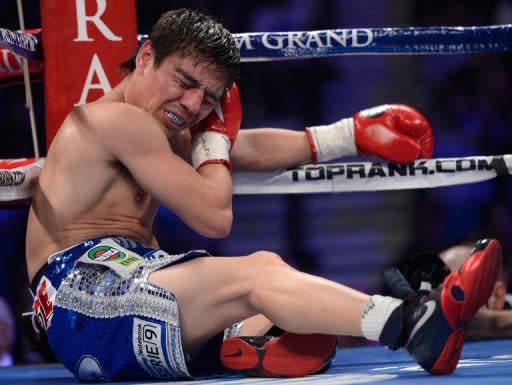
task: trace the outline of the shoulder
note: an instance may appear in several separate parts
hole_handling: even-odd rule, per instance
[[[70,157],[86,153],[89,158],[104,161],[119,161],[126,165],[130,164],[148,156],[164,156],[158,154],[168,154],[172,151],[163,124],[148,113],[137,107],[126,103],[109,101],[100,103],[94,102],[76,107],[69,113],[52,143],[52,152],[64,153]]]
[[[84,130],[85,133],[103,142],[107,141],[114,145],[121,140],[124,144],[128,144],[132,141],[139,144],[151,142],[167,142],[165,134],[165,127],[151,115],[140,108],[130,104],[121,102],[94,102],[81,106],[75,107],[68,117]]]
[[[158,122],[149,114],[140,108],[130,104],[121,102],[94,102],[91,103],[75,107],[71,112],[69,116],[76,119],[81,123],[92,127],[100,127],[107,125],[110,127],[125,126],[128,122],[130,126],[134,126],[141,122],[146,122],[151,121],[154,125]]]

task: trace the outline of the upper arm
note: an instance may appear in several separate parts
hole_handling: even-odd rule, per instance
[[[164,131],[163,125],[155,119],[136,107],[124,104],[117,104],[102,116],[98,116],[99,122],[94,128],[101,143],[112,157],[124,165],[140,187],[155,199],[171,210],[193,229],[206,236],[222,236],[231,225],[231,180],[228,172],[219,167],[205,175],[201,175],[180,157],[173,152]]]

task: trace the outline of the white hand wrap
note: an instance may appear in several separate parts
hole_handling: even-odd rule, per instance
[[[213,163],[223,163],[227,165],[230,165],[229,155],[231,144],[227,135],[218,132],[210,131],[203,131],[196,134],[192,142],[192,147],[191,154],[193,167],[197,169],[204,164]]]
[[[306,127],[306,131],[313,156],[313,162],[323,162],[346,156],[357,155],[357,150],[354,135],[354,123],[353,118],[345,118],[328,125]]]

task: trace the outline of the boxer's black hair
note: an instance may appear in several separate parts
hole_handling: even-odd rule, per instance
[[[154,65],[158,67],[165,58],[172,54],[177,53],[184,57],[193,57],[201,61],[211,61],[227,72],[229,85],[238,78],[240,69],[240,55],[233,36],[223,25],[212,17],[197,10],[183,8],[163,13],[152,28],[148,36],[155,53]],[[120,69],[131,73],[136,67],[135,59],[139,49],[138,47],[128,59],[120,64]]]

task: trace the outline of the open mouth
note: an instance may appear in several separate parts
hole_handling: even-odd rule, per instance
[[[175,125],[179,127],[183,126],[183,125],[185,122],[185,120],[181,119],[170,111],[164,111],[169,121],[173,123]]]

